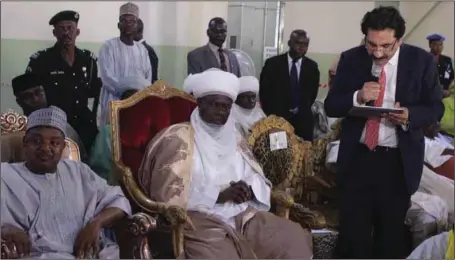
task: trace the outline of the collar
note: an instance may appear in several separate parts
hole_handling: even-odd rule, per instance
[[[218,50],[221,48],[219,47],[215,45],[210,42],[208,42],[208,45],[211,50],[215,52],[218,52]],[[222,50],[224,48],[222,47],[221,47]]]
[[[60,54],[59,49],[56,42],[52,48],[51,46],[52,51],[60,56],[61,56],[61,52]],[[79,55],[82,51],[82,50],[78,48],[75,45],[75,56]]]
[[[136,42],[141,43],[145,42],[145,39],[142,39]]]
[[[292,63],[293,61],[292,57],[289,55],[289,52],[287,53],[288,63]],[[304,58],[302,57],[303,58],[299,58],[296,63],[301,63],[302,59]]]
[[[400,50],[401,47],[400,46],[392,57],[393,58],[389,59],[388,64],[393,65],[391,66],[396,66],[398,63],[398,61]]]

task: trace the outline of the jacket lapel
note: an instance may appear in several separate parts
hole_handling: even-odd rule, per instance
[[[211,50],[209,45],[206,45],[204,51],[205,55],[205,59],[209,64],[208,63],[210,69],[210,67],[220,68],[220,67],[216,58],[212,50]]]

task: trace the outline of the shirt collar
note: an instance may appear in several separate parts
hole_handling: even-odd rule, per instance
[[[141,43],[145,42],[145,39],[142,39],[136,42]]]
[[[212,51],[214,51],[216,52],[221,48],[219,47],[215,45],[210,42],[209,41],[208,45]],[[224,48],[222,47],[221,47],[222,50]]]
[[[398,47],[397,51],[395,53],[392,57],[393,58],[389,59],[388,64],[390,64],[394,66],[396,66],[398,64],[398,60],[400,51],[400,47]]]
[[[294,62],[293,61],[292,57],[289,55],[289,51],[287,54],[289,64],[290,63]],[[301,62],[303,58],[299,58],[296,62],[296,63],[300,63]]]

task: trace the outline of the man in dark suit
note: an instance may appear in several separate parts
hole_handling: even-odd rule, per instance
[[[442,113],[442,93],[434,59],[429,53],[422,49],[401,43],[405,30],[405,22],[398,10],[392,7],[379,7],[365,14],[361,24],[361,28],[366,40],[365,46],[358,46],[342,53],[334,80],[325,102],[327,116],[339,118],[346,117],[343,121],[337,164],[339,193],[339,237],[337,249],[338,258],[380,258],[389,259],[405,257],[407,253],[404,248],[405,238],[404,222],[406,213],[410,205],[410,197],[418,188],[422,173],[424,157],[424,141],[423,128],[436,121]],[[403,113],[387,113],[378,118],[353,117],[348,115],[351,108],[363,105],[403,109]],[[379,69],[380,73],[378,78],[371,76]]]
[[[209,38],[209,43],[206,45],[195,49],[188,53],[187,58],[187,66],[188,74],[193,74],[200,73],[211,68],[217,68],[234,74],[238,77],[240,77],[240,67],[236,56],[230,51],[224,48],[223,47],[227,33],[227,25],[224,19],[216,17],[211,19],[208,25],[207,34]]]
[[[284,118],[292,124],[295,129],[295,133],[302,138],[309,141],[313,141],[313,117],[311,108],[317,96],[320,79],[320,74],[317,63],[309,58],[305,57],[308,49],[310,39],[304,30],[296,30],[291,33],[288,43],[289,49],[287,53],[283,54],[267,59],[260,75],[260,90],[259,94],[262,107],[267,116],[273,114]]]
[[[137,23],[137,31],[134,40],[138,42],[142,43],[147,50],[149,57],[151,65],[152,71],[152,85],[158,78],[158,64],[159,60],[157,55],[153,48],[154,47],[152,47],[146,43],[145,39],[143,39],[143,35],[144,25],[142,20],[138,18]]]
[[[449,56],[442,55],[443,47],[443,42],[446,38],[444,36],[437,34],[432,34],[427,37],[427,39],[429,42],[430,51],[433,55],[436,61],[439,75],[439,80],[443,88],[444,97],[448,97],[450,94],[449,87],[452,83],[455,75],[452,60]]]

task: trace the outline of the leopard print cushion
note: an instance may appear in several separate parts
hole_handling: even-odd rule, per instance
[[[289,174],[292,169],[293,160],[293,156],[289,136],[287,140],[288,148],[284,149],[277,150],[271,151],[270,146],[270,142],[269,133],[264,133],[257,139],[252,149],[254,155],[262,167],[265,175],[272,183],[275,187],[282,183],[288,178]]]

